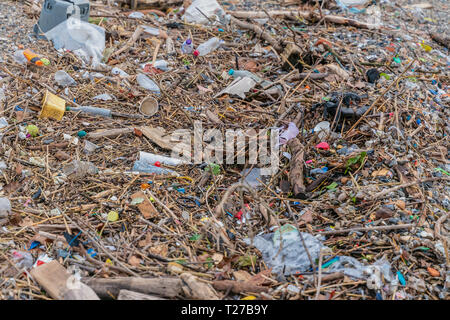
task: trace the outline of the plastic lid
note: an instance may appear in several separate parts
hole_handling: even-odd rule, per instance
[[[186,41],[186,45],[187,43],[188,45],[192,43],[191,39],[187,39]]]
[[[197,50],[196,49],[193,53],[193,55],[197,57],[198,55],[199,57],[199,51]]]
[[[234,69],[230,69],[228,73],[229,75],[233,75],[234,73]]]

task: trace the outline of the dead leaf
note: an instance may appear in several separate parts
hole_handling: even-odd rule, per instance
[[[19,181],[13,181],[4,186],[4,190],[8,193],[10,193],[14,192],[18,190],[21,184]]]
[[[381,168],[383,169],[377,170],[372,172],[372,177],[384,176],[391,175],[392,175],[392,174],[389,169],[385,168]]]
[[[206,110],[206,115],[210,121],[211,120],[213,123],[218,124],[223,124],[223,123],[214,113],[209,110]]]
[[[313,215],[311,211],[309,210],[308,210],[299,218],[306,223],[311,223],[313,220]]]
[[[168,253],[168,245],[166,244],[158,244],[160,245],[153,246],[148,249],[149,252],[156,255],[163,257],[167,257]]]
[[[128,260],[128,264],[133,265],[131,266],[137,267],[141,265],[141,259],[139,259],[139,258],[135,256],[131,256]]]
[[[264,277],[270,278],[272,268],[268,269],[267,269],[260,272],[251,278],[250,281],[251,282],[256,285],[261,286],[259,285],[269,284],[272,282],[268,280]]]
[[[70,155],[65,152],[64,152],[60,150],[58,151],[54,154],[55,158],[56,158],[60,161],[62,161],[70,159]]]
[[[17,175],[21,175],[23,170],[23,166],[19,163],[17,163],[15,167],[15,171]]]
[[[197,87],[199,91],[200,94],[204,94],[209,92],[213,92],[213,90],[209,88],[206,88],[200,85],[197,85]]]
[[[19,224],[19,226],[23,227],[27,227],[33,225],[34,222],[33,222],[31,218],[27,217],[23,219]]]
[[[395,203],[395,204],[399,209],[404,210],[405,210],[406,206],[405,202],[402,200],[397,200]]]
[[[135,200],[142,199],[142,200],[137,206],[142,215],[147,219],[155,216],[159,213],[158,212],[154,206],[148,199],[146,195],[141,191],[134,193],[131,197],[131,199]]]
[[[16,118],[18,122],[22,122],[24,119],[25,115],[24,111],[17,111],[16,114]]]
[[[391,218],[394,214],[395,213],[391,210],[387,208],[383,207],[381,207],[376,211],[375,215],[377,219],[384,219]]]
[[[330,73],[334,74],[338,76],[342,79],[347,80],[350,76],[348,72],[336,64],[329,64],[325,66],[329,73]]]
[[[440,272],[437,270],[431,267],[427,267],[427,270],[431,276],[435,277],[439,277],[440,276]]]
[[[247,271],[243,270],[237,270],[239,271],[234,271],[232,274],[236,281],[249,281],[253,278],[252,277]]]

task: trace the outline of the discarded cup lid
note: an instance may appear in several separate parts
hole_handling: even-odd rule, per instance
[[[149,96],[142,100],[140,105],[140,109],[139,109],[141,113],[142,114],[146,116],[152,116],[157,113],[159,109],[159,105],[157,100],[154,98]]]

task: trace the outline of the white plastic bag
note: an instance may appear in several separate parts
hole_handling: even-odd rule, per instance
[[[185,18],[188,23],[207,24],[211,21],[219,22],[222,24],[226,24],[230,21],[230,16],[226,14],[222,7],[218,3],[216,0],[194,0],[190,6],[186,9],[185,13],[182,18],[184,20]],[[205,17],[206,15],[210,20]]]
[[[47,38],[47,39],[52,41],[56,51],[63,48],[74,52],[83,59],[89,58],[93,61],[84,61],[93,65],[94,67],[99,65],[103,56],[103,52],[105,48],[105,30],[100,27],[72,17],[66,20],[44,34]]]

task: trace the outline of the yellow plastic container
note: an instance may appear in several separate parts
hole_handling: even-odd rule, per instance
[[[41,118],[51,118],[57,120],[61,120],[64,114],[65,110],[65,104],[66,104],[65,100],[53,94],[47,90],[44,97],[41,111],[38,117]]]

